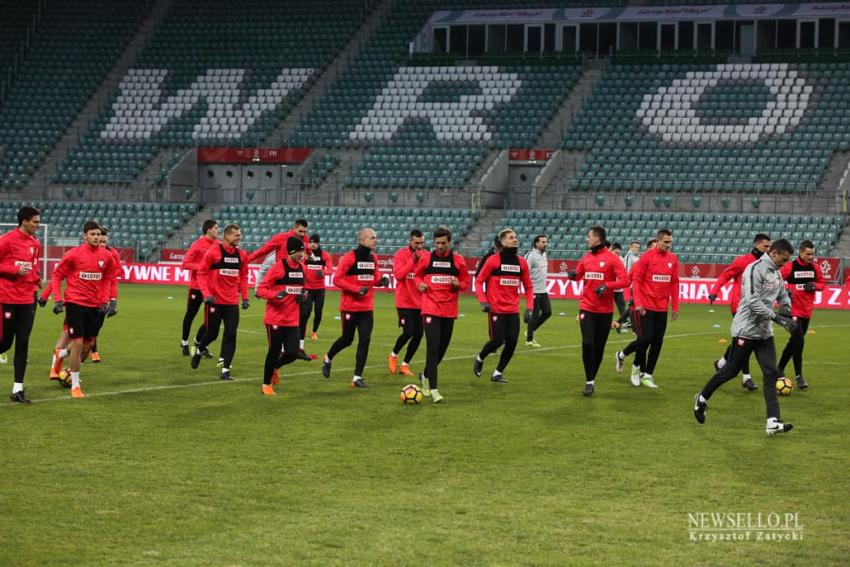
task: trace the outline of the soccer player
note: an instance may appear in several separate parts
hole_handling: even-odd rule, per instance
[[[614,292],[614,298],[619,317],[622,318],[627,309],[624,293],[624,290],[618,290]],[[610,247],[610,249],[623,263],[625,268],[625,261],[622,255],[622,245],[618,242],[614,242]],[[615,327],[619,332],[619,327]]]
[[[200,265],[206,253],[218,240],[219,227],[217,221],[210,219],[206,219],[202,226],[203,235],[193,242],[184,257],[181,267],[190,271],[190,280],[187,298],[186,311],[183,319],[181,341],[181,349],[184,356],[190,356],[189,339],[192,323],[203,303],[203,296],[197,276]],[[195,336],[194,343],[198,343],[205,333],[205,327],[202,323]]]
[[[106,313],[101,315],[101,329],[103,324],[103,319],[117,315],[117,279],[122,264],[119,253],[115,248],[108,245],[109,239],[107,227],[101,226],[101,245],[112,254],[115,264],[114,278],[110,285],[109,293],[105,299],[107,302],[108,308]],[[98,342],[96,337],[91,345],[90,352],[91,362],[96,363],[102,362],[97,348]]]
[[[43,302],[51,292],[54,300],[53,313],[58,314],[65,311],[69,337],[68,356],[72,383],[71,394],[72,398],[85,398],[80,386],[80,368],[82,360],[86,358],[103,322],[103,317],[109,310],[117,310],[117,288],[115,284],[115,257],[101,245],[101,228],[97,222],[90,220],[83,225],[84,242],[66,253],[53,271],[50,288],[42,297]],[[63,280],[67,283],[63,297],[61,286]]]
[[[342,334],[333,344],[324,358],[322,372],[326,379],[330,377],[332,361],[337,354],[352,344],[355,332],[359,333],[354,374],[350,385],[355,388],[369,388],[363,376],[368,354],[374,320],[373,305],[373,287],[378,286],[387,286],[390,282],[389,277],[380,273],[374,251],[377,246],[377,236],[372,228],[361,228],[358,233],[359,246],[341,257],[335,273],[334,284],[341,289],[340,310],[342,325]]]
[[[277,258],[282,258],[286,256],[286,244],[289,237],[293,236],[302,239],[305,245],[305,249],[310,245],[308,237],[308,223],[304,218],[295,220],[291,230],[279,233],[275,235],[261,247],[248,255],[248,263],[253,263],[259,260],[265,259],[270,253],[277,252]]]
[[[317,232],[309,237],[309,247],[310,253],[305,256],[305,288],[307,292],[306,300],[301,304],[300,329],[301,347],[303,351],[307,324],[313,311],[313,319],[311,335],[311,340],[318,340],[318,332],[322,319],[326,291],[325,276],[333,275],[332,259],[328,252],[321,248],[321,237]]]
[[[780,239],[771,244],[767,253],[744,269],[741,279],[741,297],[733,320],[731,333],[735,341],[735,346],[727,363],[712,376],[695,398],[694,413],[697,423],[704,423],[708,402],[715,390],[735,376],[753,352],[764,375],[763,388],[767,417],[765,430],[768,435],[791,431],[792,424],[780,421],[780,410],[775,385],[780,373],[776,365],[776,356],[772,323],[775,322],[794,335],[798,323],[791,318],[791,302],[779,270],[791,259],[792,247],[788,240]],[[780,304],[779,315],[773,311],[774,301]]]
[[[799,245],[798,255],[797,259],[784,265],[781,270],[781,275],[790,287],[792,307],[791,314],[798,324],[798,328],[791,336],[782,353],[778,364],[780,375],[784,376],[786,364],[793,359],[797,385],[800,390],[808,389],[808,385],[803,376],[803,353],[805,338],[813,311],[813,306],[816,292],[825,289],[825,281],[821,267],[813,261],[815,254],[815,246],[810,240],[804,240]]]
[[[222,322],[225,324],[221,348],[222,367],[220,373],[221,380],[232,380],[231,367],[236,348],[239,319],[239,299],[241,294],[241,306],[243,310],[250,307],[247,292],[247,269],[248,265],[246,252],[238,247],[241,240],[241,228],[235,224],[230,224],[225,227],[222,242],[207,251],[198,268],[198,278],[204,298],[205,310],[205,334],[193,349],[191,360],[191,368],[196,369],[210,344],[217,339]]]
[[[393,261],[393,272],[396,279],[395,300],[398,318],[398,326],[402,329],[388,358],[388,369],[391,374],[399,373],[398,355],[406,343],[407,350],[400,369],[401,374],[405,376],[414,376],[413,372],[409,369],[409,364],[419,347],[423,334],[423,329],[421,307],[422,298],[414,279],[415,271],[419,260],[424,254],[424,235],[420,230],[414,229],[410,232],[408,246],[403,247],[395,253]]]
[[[583,280],[583,288],[579,308],[579,320],[582,336],[582,354],[585,376],[584,396],[591,396],[595,391],[595,378],[602,361],[613,317],[614,306],[613,291],[625,288],[629,282],[623,263],[606,247],[607,237],[606,230],[600,226],[592,226],[587,233],[587,245],[589,250],[580,260],[576,270],[570,270],[567,274],[568,279]]]
[[[286,245],[287,255],[270,269],[257,290],[257,295],[267,300],[264,321],[266,327],[269,347],[265,360],[262,393],[269,396],[276,395],[273,384],[277,382],[279,368],[296,360],[299,349],[299,333],[301,306],[306,300],[304,257],[305,247],[303,240],[297,237],[289,237]]]
[[[42,252],[42,246],[36,236],[40,223],[40,211],[31,207],[21,207],[17,213],[18,227],[0,236],[0,312],[3,318],[0,324],[0,353],[6,353],[15,344],[14,361],[14,380],[10,400],[15,403],[30,403],[29,399],[25,396],[23,384],[28,360],[28,347],[35,316],[36,295],[42,282],[39,263]]]
[[[459,293],[465,290],[469,283],[469,275],[464,258],[451,250],[451,231],[445,227],[439,227],[433,232],[434,247],[432,252],[424,252],[418,263],[414,276],[415,285],[421,296],[421,314],[426,340],[426,367],[420,377],[423,395],[432,397],[432,403],[439,403],[444,399],[438,390],[438,367],[446,353],[452,337],[454,324],[458,316]]]
[[[525,304],[524,323],[530,322],[534,303],[533,287],[526,260],[518,255],[518,239],[515,230],[508,228],[499,231],[500,250],[489,257],[481,267],[477,274],[476,294],[482,310],[488,317],[490,339],[476,356],[473,367],[474,374],[479,377],[483,371],[484,359],[504,345],[497,367],[491,377],[491,382],[504,383],[508,381],[503,374],[514,353],[518,341],[520,328],[519,314],[520,296],[520,285],[524,286],[525,294]]]
[[[747,266],[758,261],[761,257],[770,247],[771,241],[768,235],[760,233],[755,235],[753,243],[753,249],[748,253],[737,257],[720,275],[712,288],[708,297],[712,305],[723,287],[728,281],[734,281],[730,297],[730,309],[734,319],[741,296],[741,277]],[[749,358],[740,366],[743,373],[742,386],[749,391],[754,391],[758,389],[750,374]],[[722,369],[729,359],[736,341],[734,336],[723,356],[715,362],[715,370]]]
[[[616,372],[622,373],[625,357],[633,352],[637,354],[631,372],[631,382],[633,386],[643,386],[651,388],[657,388],[653,378],[654,371],[660,354],[667,325],[667,316],[668,308],[672,309],[671,317],[674,322],[678,317],[679,285],[678,266],[678,258],[672,251],[672,232],[667,229],[662,229],[657,232],[657,246],[644,254],[634,266],[630,274],[634,297],[633,318],[637,339],[628,345],[625,350],[616,354]]]
[[[527,323],[526,346],[540,347],[541,346],[534,338],[534,334],[552,314],[551,304],[547,288],[548,260],[546,252],[549,238],[545,235],[541,234],[535,237],[532,250],[525,256],[533,285],[534,299],[534,305],[531,320]]]

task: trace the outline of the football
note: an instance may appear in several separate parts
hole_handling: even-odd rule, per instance
[[[775,386],[778,395],[782,396],[786,396],[791,394],[794,388],[794,384],[792,380],[786,377],[781,377],[777,379]]]
[[[418,404],[422,401],[423,395],[419,386],[414,384],[405,385],[401,391],[400,398],[403,404],[410,405]]]
[[[72,384],[70,368],[66,367],[59,371],[59,382],[62,387],[70,388]]]

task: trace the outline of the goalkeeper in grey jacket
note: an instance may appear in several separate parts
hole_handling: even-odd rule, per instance
[[[733,320],[731,332],[735,342],[727,364],[712,376],[695,398],[694,414],[699,423],[704,423],[708,402],[715,390],[738,374],[745,361],[754,353],[764,376],[763,392],[767,411],[766,433],[770,435],[790,431],[793,425],[780,422],[780,410],[775,385],[777,379],[781,376],[776,363],[776,351],[773,336],[773,322],[777,323],[791,333],[795,332],[797,323],[791,316],[791,303],[779,269],[790,260],[793,249],[791,243],[783,238],[772,243],[768,253],[747,267],[743,274],[741,302]],[[779,302],[779,314],[774,311],[773,305]]]

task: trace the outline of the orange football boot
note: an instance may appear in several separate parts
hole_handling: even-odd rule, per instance
[[[398,356],[388,355],[388,369],[391,374],[396,374],[398,370]]]

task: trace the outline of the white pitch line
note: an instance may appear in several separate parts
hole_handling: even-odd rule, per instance
[[[228,381],[217,380],[185,384],[177,384],[104,392],[98,392],[86,394],[86,398],[108,397],[129,394],[154,392],[159,391],[194,388],[220,384],[228,384]],[[532,351],[518,351],[514,354],[520,356],[538,353],[544,351],[569,350],[581,348],[580,342],[579,344],[537,348]],[[717,334],[713,332],[687,333],[668,335],[664,339],[684,338]],[[32,403],[41,403],[73,400],[69,395],[55,398],[32,399]],[[303,372],[289,373],[284,377],[305,376],[315,374],[318,370],[311,370]],[[231,382],[254,383],[263,379],[255,377],[235,379]],[[451,361],[471,359],[473,355],[463,355],[465,356],[445,357],[443,361]],[[628,344],[633,339],[609,341],[607,344]],[[385,364],[367,365],[366,369],[384,368]],[[333,369],[334,372],[346,372],[353,371],[353,367],[341,369]],[[2,404],[0,409],[19,406],[24,404]]]

